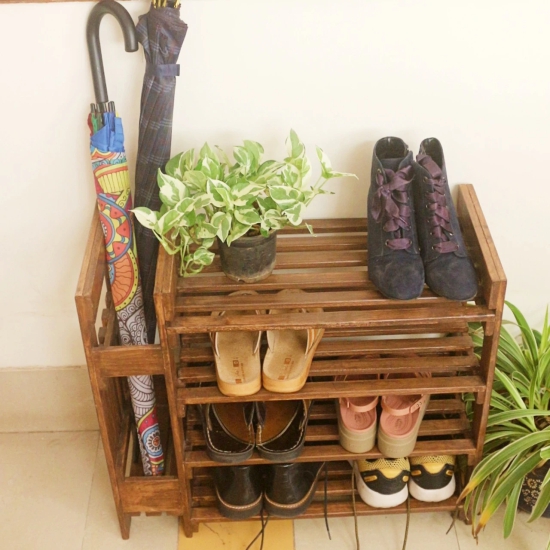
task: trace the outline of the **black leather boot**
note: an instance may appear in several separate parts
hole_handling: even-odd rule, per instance
[[[265,499],[264,508],[270,514],[282,517],[296,517],[305,511],[313,499],[318,478],[325,463],[290,463],[288,464],[279,464],[266,467],[265,490]]]
[[[477,276],[464,244],[448,183],[444,156],[440,141],[434,138],[428,138],[421,143],[419,155],[417,157],[415,180],[413,184],[417,231],[425,270],[426,282],[433,292],[441,296],[454,300],[466,301],[474,298],[477,292]]]
[[[414,177],[413,155],[401,138],[387,137],[379,140],[374,146],[371,175],[371,184],[368,196],[368,270],[370,279],[381,293],[390,298],[405,300],[416,298],[421,295],[424,284],[424,269],[419,250],[415,226],[415,216],[411,185]]]
[[[234,519],[245,519],[260,513],[262,506],[262,486],[261,469],[256,466],[235,466],[233,467],[218,467],[214,469],[214,478],[219,511],[223,516]]]

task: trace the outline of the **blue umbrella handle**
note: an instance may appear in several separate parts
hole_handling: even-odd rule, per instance
[[[108,97],[99,36],[100,22],[105,14],[110,14],[114,16],[119,23],[123,33],[125,44],[125,50],[128,52],[134,52],[138,50],[135,25],[128,11],[120,4],[113,0],[103,0],[96,4],[89,15],[87,23],[86,34],[96,101],[99,104],[108,103]]]

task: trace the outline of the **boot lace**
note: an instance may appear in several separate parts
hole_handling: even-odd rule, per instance
[[[410,218],[411,212],[408,204],[408,192],[407,187],[413,179],[413,167],[410,165],[395,172],[390,169],[384,169],[386,177],[386,184],[381,170],[377,172],[375,181],[377,186],[371,211],[372,216],[375,221],[384,223],[383,228],[385,232],[397,232],[397,238],[387,239],[385,243],[391,250],[400,250],[409,248],[412,244],[412,240],[403,236],[404,230],[410,230],[411,226]]]
[[[431,191],[425,194],[428,201],[426,206],[430,214],[428,221],[431,233],[439,242],[433,245],[432,249],[440,253],[449,253],[458,250],[458,244],[450,239],[453,237],[452,227],[450,221],[450,214],[445,193],[445,187],[446,181],[439,166],[429,155],[422,154],[417,157],[418,163],[426,169],[431,176],[424,178],[424,182],[431,186]]]

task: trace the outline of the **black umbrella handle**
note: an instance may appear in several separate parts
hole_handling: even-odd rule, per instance
[[[94,6],[88,18],[86,31],[87,43],[89,52],[94,89],[97,104],[108,103],[108,97],[99,36],[100,22],[105,14],[110,14],[114,16],[119,23],[123,33],[126,52],[134,52],[138,50],[135,25],[128,11],[120,4],[113,0],[103,0]]]

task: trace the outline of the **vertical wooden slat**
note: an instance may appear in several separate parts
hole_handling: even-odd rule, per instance
[[[91,385],[102,438],[109,475],[117,512],[122,538],[129,539],[131,516],[123,512],[122,501],[119,486],[123,473],[117,471],[117,448],[118,438],[117,421],[118,415],[114,404],[108,398],[114,394],[108,390],[114,388],[108,386],[96,367],[92,354],[92,349],[98,346],[95,324],[103,279],[105,258],[103,236],[99,221],[99,216],[96,209],[95,210],[75,297],[81,332]]]

